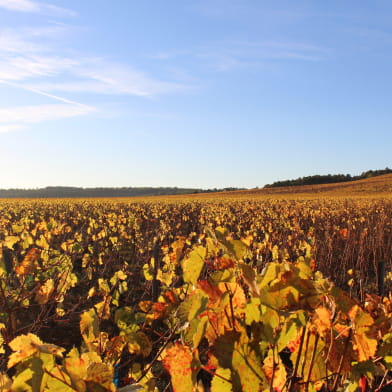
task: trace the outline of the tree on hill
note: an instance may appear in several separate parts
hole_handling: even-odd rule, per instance
[[[338,174],[334,175],[330,174],[326,175],[314,175],[310,176],[302,177],[292,180],[287,180],[274,182],[274,183],[265,185],[264,188],[283,187],[291,186],[308,185],[314,185],[334,183],[346,182],[359,180],[392,173],[392,170],[387,167],[385,169],[377,170],[369,170],[360,174],[356,176],[352,176],[349,174]]]

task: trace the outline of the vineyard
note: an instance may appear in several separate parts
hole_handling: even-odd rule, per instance
[[[239,197],[182,197],[137,201],[130,199],[96,200],[2,200],[0,206],[0,392],[17,391],[122,391],[226,392],[285,391],[388,391],[392,384],[392,201],[390,197],[326,198],[251,198],[246,193]]]

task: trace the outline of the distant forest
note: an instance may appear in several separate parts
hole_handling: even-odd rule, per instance
[[[392,169],[387,168],[379,170],[371,170],[364,172],[359,175],[355,176],[351,176],[350,174],[338,174],[334,175],[330,174],[326,175],[317,175],[302,177],[292,180],[277,181],[272,184],[268,184],[263,187],[265,188],[282,187],[304,185],[313,185],[334,183],[354,181],[373,177],[392,173]]]
[[[98,198],[105,197],[139,197],[165,195],[177,195],[203,193],[238,190],[241,188],[207,189],[207,190],[192,188],[162,187],[127,187],[117,188],[107,187],[89,188],[73,187],[52,186],[38,189],[0,189],[0,198],[83,198],[94,197]]]
[[[50,186],[49,187],[32,189],[0,189],[0,198],[86,198],[93,197],[97,198],[110,197],[139,197],[169,195],[180,195],[205,193],[242,190],[247,188],[238,188],[232,187],[217,189],[218,188],[208,189],[167,187],[122,187],[118,188],[112,187],[106,187],[86,188],[78,187]],[[324,175],[317,175],[302,177],[292,180],[279,181],[264,186],[264,188],[284,187],[302,185],[312,185],[334,183],[353,181],[392,173],[392,169],[387,168],[380,170],[370,170],[356,176],[351,176],[350,174]]]

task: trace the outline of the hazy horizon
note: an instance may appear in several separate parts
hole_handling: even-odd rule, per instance
[[[392,119],[388,102],[392,101],[390,70],[392,63],[392,4],[387,1],[312,2],[229,0],[117,2],[64,0],[0,0],[0,189],[35,189],[49,186],[102,187],[254,188],[277,181],[317,174],[358,174],[371,169],[391,167]]]

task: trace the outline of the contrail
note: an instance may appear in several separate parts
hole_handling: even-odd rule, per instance
[[[70,100],[66,99],[67,98],[60,97],[32,87],[29,87],[19,84],[3,80],[0,79],[0,83],[3,84],[22,89],[42,95],[62,102],[74,105],[81,107],[90,109],[94,109],[93,107]]]

